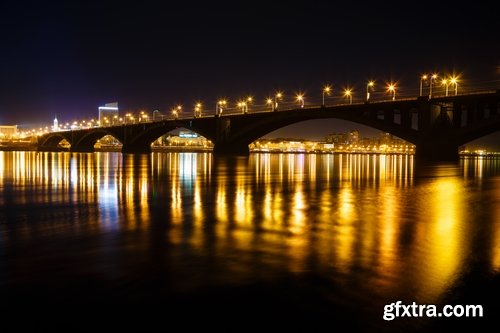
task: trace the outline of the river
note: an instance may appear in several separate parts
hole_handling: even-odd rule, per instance
[[[48,330],[93,331],[95,326],[146,331],[162,323],[167,326],[187,316],[194,320],[181,321],[186,329],[203,321],[205,327],[233,331],[274,325],[288,332],[297,330],[310,331],[394,331],[409,332],[441,330],[449,328],[477,328],[487,324],[498,325],[500,290],[500,160],[480,157],[463,159],[455,163],[419,164],[411,155],[313,154],[252,154],[248,157],[221,157],[206,153],[153,153],[149,155],[126,155],[111,152],[92,153],[0,152],[0,294],[5,309],[21,311],[37,318],[36,325],[31,321],[14,321],[15,331],[31,330],[35,327]],[[384,306],[399,300],[404,304],[435,304],[438,308],[446,304],[482,304],[484,318],[396,318],[391,321],[383,320]],[[162,310],[164,317],[137,320],[139,311],[152,308]],[[49,308],[59,310],[65,320],[57,320],[43,312]],[[128,321],[111,313],[109,309],[122,309]],[[83,306],[91,313],[73,312],[68,309]],[[242,326],[223,326],[233,320]]]

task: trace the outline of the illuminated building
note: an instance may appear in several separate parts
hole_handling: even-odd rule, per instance
[[[99,122],[100,126],[104,126],[113,124],[118,118],[119,114],[119,110],[117,101],[112,103],[108,103],[103,106],[98,107],[99,118]]]
[[[8,139],[17,135],[17,125],[0,125],[0,138],[4,138]]]
[[[53,121],[53,130],[54,132],[59,131],[59,126],[57,117],[56,115]]]
[[[180,131],[178,135],[169,134],[161,137],[153,143],[153,147],[166,147],[164,148],[173,147],[171,148],[179,147],[196,149],[200,148],[205,149],[213,149],[213,143],[209,140],[202,136],[194,132],[190,131]]]

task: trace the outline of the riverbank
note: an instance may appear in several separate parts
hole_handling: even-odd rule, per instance
[[[324,150],[281,150],[251,149],[249,153],[290,154],[343,154],[396,155],[414,155],[414,152],[375,151],[341,150],[334,149]],[[196,152],[211,153],[214,149],[210,147],[171,146],[151,146],[151,152]],[[21,143],[20,144],[14,143],[15,144],[4,145],[0,145],[0,151],[37,151],[38,149],[36,145]],[[500,158],[500,152],[472,151],[467,151],[458,153],[460,158],[473,157],[496,158]],[[100,147],[95,147],[95,152],[121,152],[122,146],[102,146]],[[70,152],[69,147],[57,147],[52,151],[57,152]]]

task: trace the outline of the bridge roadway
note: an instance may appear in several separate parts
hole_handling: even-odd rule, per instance
[[[430,99],[426,96],[414,98],[347,104],[325,105],[307,105],[303,107],[282,108],[275,110],[254,109],[248,113],[223,113],[218,116],[205,116],[193,118],[164,119],[147,122],[53,132],[39,136],[38,143],[38,151],[57,151],[58,144],[64,139],[70,143],[72,152],[93,152],[95,142],[106,135],[112,135],[123,144],[122,153],[151,153],[151,143],[163,135],[177,128],[186,128],[205,137],[214,143],[214,154],[249,154],[248,145],[268,133],[288,125],[308,120],[332,118],[345,120],[369,126],[394,135],[416,145],[417,158],[427,160],[458,160],[458,147],[466,143],[500,130],[500,90],[491,90],[450,96],[434,97]]]

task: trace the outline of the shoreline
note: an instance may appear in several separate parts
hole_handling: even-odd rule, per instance
[[[258,153],[265,154],[352,154],[375,155],[403,155],[414,156],[416,153],[398,152],[385,152],[363,151],[274,151],[250,150],[249,154],[254,154]],[[191,148],[183,147],[152,147],[150,151],[156,153],[160,152],[199,153],[212,153],[214,149],[210,148],[195,147]],[[494,158],[500,158],[500,152],[485,152],[481,153],[463,152],[458,153],[459,158],[475,157]],[[23,146],[0,146],[0,151],[38,151],[36,146]],[[121,153],[121,147],[108,147],[102,148],[95,148],[95,152],[117,152]],[[52,151],[53,152],[70,152],[68,148],[59,148]]]

